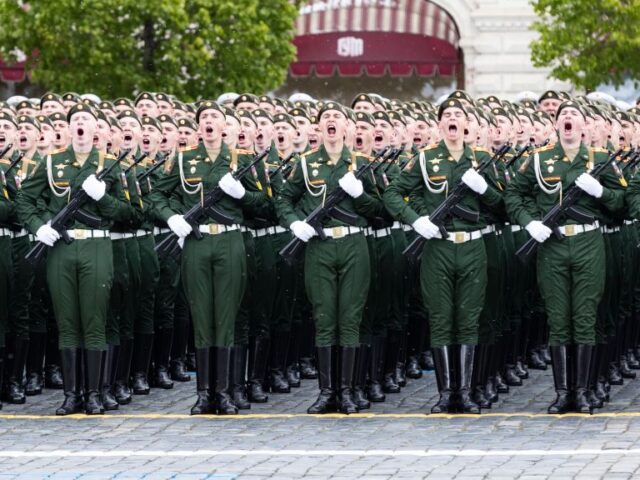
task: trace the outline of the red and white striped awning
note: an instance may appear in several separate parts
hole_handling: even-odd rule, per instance
[[[375,77],[387,73],[399,76],[417,75],[428,76],[436,74],[453,76],[459,64],[458,44],[460,36],[453,18],[442,8],[427,0],[311,0],[300,8],[300,14],[296,23],[296,33],[297,61],[290,66],[292,76],[332,76],[336,71],[345,76],[356,76],[366,73]]]

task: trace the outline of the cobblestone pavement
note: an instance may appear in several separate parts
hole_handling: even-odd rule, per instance
[[[531,372],[531,378],[500,400],[493,409],[479,416],[425,415],[436,396],[434,374],[428,371],[422,379],[412,381],[400,394],[388,395],[388,401],[359,416],[309,416],[303,413],[316,396],[316,381],[307,380],[290,394],[272,394],[268,404],[254,405],[249,413],[233,417],[188,417],[194,399],[195,380],[168,391],[153,390],[149,396],[137,396],[131,405],[101,417],[76,416],[64,418],[52,416],[63,394],[49,390],[21,406],[5,405],[0,414],[0,479],[189,479],[330,478],[343,479],[486,478],[559,479],[632,478],[640,476],[640,379],[614,388],[611,402],[597,415],[548,416],[544,413],[553,396],[551,372]]]

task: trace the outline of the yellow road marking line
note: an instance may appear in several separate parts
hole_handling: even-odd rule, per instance
[[[513,418],[517,417],[530,418],[630,418],[640,417],[640,412],[607,412],[591,414],[569,413],[563,415],[540,413],[498,413],[492,412],[479,415],[469,414],[432,414],[410,413],[362,413],[347,415],[335,413],[329,414],[314,414],[298,413],[292,414],[276,413],[230,415],[200,415],[192,416],[188,414],[160,413],[147,413],[133,414],[111,413],[103,415],[91,415],[77,414],[65,416],[21,414],[0,414],[0,420],[35,420],[70,419],[74,420],[97,419],[199,419],[232,420],[275,419],[305,418],[338,419],[346,420],[355,419],[387,418],[394,419],[409,419],[413,418],[427,420],[431,419],[488,418]]]

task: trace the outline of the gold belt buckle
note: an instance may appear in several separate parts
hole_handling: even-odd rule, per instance
[[[566,225],[565,228],[565,236],[574,236],[576,233],[575,225]]]
[[[217,235],[219,232],[219,225],[217,224],[209,224],[208,226],[209,234],[213,235]]]
[[[458,244],[459,243],[464,243],[466,239],[466,237],[465,232],[455,232],[454,241],[454,243]]]
[[[344,228],[340,226],[338,227],[333,227],[332,230],[332,236],[334,239],[337,238],[341,238],[345,235],[343,229]]]
[[[74,238],[77,240],[85,239],[86,237],[86,231],[84,230],[83,230],[78,229],[74,230]]]

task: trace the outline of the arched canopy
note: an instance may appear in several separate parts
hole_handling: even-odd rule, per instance
[[[458,46],[460,36],[453,18],[443,9],[431,1],[423,0],[312,0],[301,7],[294,42],[297,48],[297,61],[290,65],[291,75],[298,78],[315,74],[320,77],[331,76],[337,72],[342,76],[381,76],[387,74],[394,76],[432,76],[438,74],[442,76],[453,76],[460,65]]]

